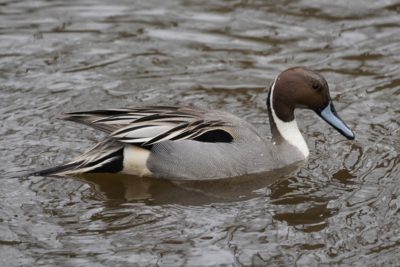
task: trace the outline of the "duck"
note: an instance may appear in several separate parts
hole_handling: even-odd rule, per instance
[[[278,74],[269,89],[266,102],[271,132],[271,137],[255,128],[252,124],[230,113],[224,111],[203,109],[189,106],[148,106],[132,108],[110,109],[66,113],[60,118],[86,125],[105,133],[106,137],[89,150],[71,161],[61,165],[36,172],[31,175],[39,176],[65,176],[89,173],[120,173],[143,177],[143,176],[185,181],[218,179],[242,176],[272,171],[307,160],[310,152],[306,142],[298,127],[295,116],[295,109],[310,109],[350,141],[355,138],[354,133],[338,115],[332,102],[327,81],[320,73],[306,67],[291,67]]]

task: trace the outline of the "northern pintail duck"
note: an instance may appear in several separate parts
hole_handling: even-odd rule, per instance
[[[64,114],[63,119],[85,124],[106,133],[107,137],[91,149],[67,164],[35,173],[37,175],[70,175],[84,173],[118,172],[140,176],[150,176],[186,180],[199,180],[232,177],[269,171],[287,166],[308,159],[309,149],[297,125],[294,113],[295,108],[306,108],[311,109],[348,139],[354,139],[354,134],[338,116],[332,103],[327,82],[321,74],[304,67],[296,67],[285,70],[276,77],[268,93],[267,104],[272,136],[272,140],[268,139],[265,134],[258,131],[248,122],[227,112],[189,107],[161,106],[87,111]]]

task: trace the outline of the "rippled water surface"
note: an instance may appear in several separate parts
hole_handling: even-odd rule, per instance
[[[218,265],[253,266],[311,266],[319,265],[400,266],[400,3],[396,1],[106,1],[0,1],[0,138],[2,170],[0,193],[0,266],[214,266]],[[304,65],[320,71],[328,80],[337,110],[357,135],[355,142],[346,140],[311,112],[298,111],[297,118],[311,150],[310,160],[302,168],[287,176],[216,184],[173,184],[169,182],[108,175],[87,178],[15,177],[28,171],[55,165],[70,159],[94,144],[102,135],[96,131],[56,119],[60,113],[70,111],[159,104],[188,104],[226,110],[245,118],[269,134],[265,102],[266,88],[280,71],[294,65]]]

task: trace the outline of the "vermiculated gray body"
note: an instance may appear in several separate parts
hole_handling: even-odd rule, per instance
[[[232,134],[234,138],[231,143],[217,143],[199,142],[190,140],[174,141],[167,141],[153,145],[152,152],[148,161],[147,165],[150,171],[158,176],[185,179],[209,179],[225,177],[231,177],[254,173],[258,173],[268,171],[286,166],[292,163],[300,161],[305,159],[292,146],[289,153],[278,153],[278,149],[287,149],[291,146],[287,144],[279,146],[273,145],[270,140],[261,135],[253,126],[240,118],[226,112],[214,111],[204,114],[205,119],[211,118],[230,122],[233,125],[227,129]]]

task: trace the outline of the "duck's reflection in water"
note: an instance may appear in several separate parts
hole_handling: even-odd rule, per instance
[[[275,171],[224,179],[199,181],[181,181],[151,178],[138,177],[129,175],[117,174],[87,174],[77,177],[89,183],[96,192],[99,197],[111,200],[140,201],[155,205],[162,204],[178,204],[197,205],[222,202],[230,202],[250,199],[265,193],[267,187],[273,183],[281,179],[285,179],[298,169],[299,165],[293,165]]]

